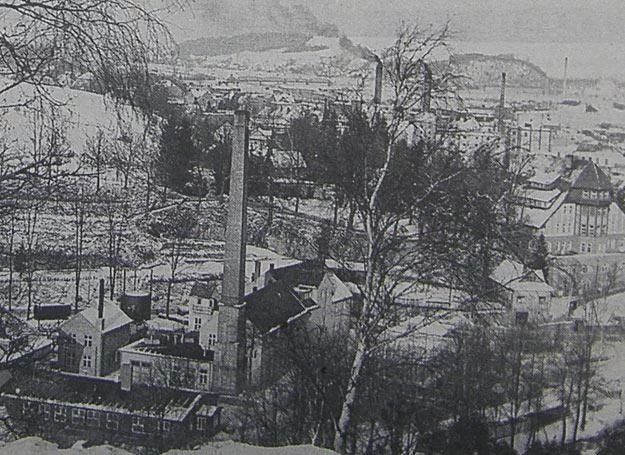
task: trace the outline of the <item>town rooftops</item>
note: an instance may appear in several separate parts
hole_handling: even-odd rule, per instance
[[[285,326],[317,307],[313,301],[309,299],[300,299],[295,293],[292,286],[287,281],[279,281],[270,283],[263,288],[248,295],[244,298],[246,316],[250,321],[262,334],[266,334]]]
[[[612,190],[612,185],[608,177],[601,168],[591,161],[583,169],[571,185],[571,189],[596,190],[604,191],[607,190]]]

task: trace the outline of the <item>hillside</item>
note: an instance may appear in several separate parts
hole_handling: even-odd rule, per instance
[[[464,84],[469,88],[475,88],[499,86],[501,82],[501,73],[505,72],[507,76],[507,84],[510,86],[530,88],[542,88],[548,84],[549,79],[545,71],[533,63],[516,58],[510,55],[488,55],[472,53],[455,55],[450,58],[448,62],[440,64],[444,69],[466,77]]]

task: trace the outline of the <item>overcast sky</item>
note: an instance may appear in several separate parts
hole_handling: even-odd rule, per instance
[[[349,34],[392,35],[397,23],[402,19],[439,23],[449,17],[461,38],[480,41],[569,42],[594,42],[621,41],[625,39],[625,0],[309,0],[306,4],[325,21],[334,22]],[[290,4],[298,3],[298,0],[282,0]]]

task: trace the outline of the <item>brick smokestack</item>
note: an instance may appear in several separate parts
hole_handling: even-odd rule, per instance
[[[382,98],[382,93],[383,71],[383,66],[382,62],[378,58],[376,67],[375,78],[374,97],[373,101],[375,105],[381,104]]]
[[[99,290],[98,311],[98,318],[101,319],[103,318],[104,304],[104,297],[105,293],[104,284],[104,279],[100,279],[99,284]]]
[[[506,78],[506,73],[502,71],[501,78],[500,97],[499,101],[498,112],[498,129],[499,135],[503,137],[505,133],[504,121],[505,103]]]
[[[218,325],[218,350],[216,354],[216,391],[228,394],[239,394],[244,384],[246,362],[245,357],[245,322],[244,311],[241,306],[244,294],[246,239],[246,220],[247,204],[246,179],[248,152],[248,113],[244,111],[235,111],[234,118],[229,193],[229,202],[227,219],[222,290],[222,304],[219,308]]]

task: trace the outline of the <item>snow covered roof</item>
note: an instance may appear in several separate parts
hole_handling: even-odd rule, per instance
[[[545,224],[557,210],[565,200],[568,193],[566,192],[562,192],[549,208],[545,209],[529,207],[523,208],[522,213],[526,221],[525,221],[528,226],[538,228],[542,228]]]
[[[509,289],[516,291],[543,291],[552,292],[553,288],[546,283],[543,271],[530,270],[526,270],[522,263],[506,259],[500,263],[498,267],[491,273],[490,278],[497,283]]]
[[[556,172],[537,172],[536,174],[528,179],[528,183],[532,184],[549,185],[553,184],[560,178],[560,174]]]
[[[129,324],[133,321],[128,315],[115,304],[109,301],[104,303],[104,309],[103,314],[104,326],[102,332],[105,333]],[[98,317],[98,310],[97,305],[95,305],[85,309],[70,319],[61,326],[64,327],[70,324],[74,321],[76,317],[82,317],[88,321],[92,325],[97,328],[101,327],[101,323]]]
[[[537,201],[546,202],[552,201],[558,197],[561,193],[561,191],[557,189],[550,190],[531,189],[524,191],[523,196],[524,198],[533,200]]]

